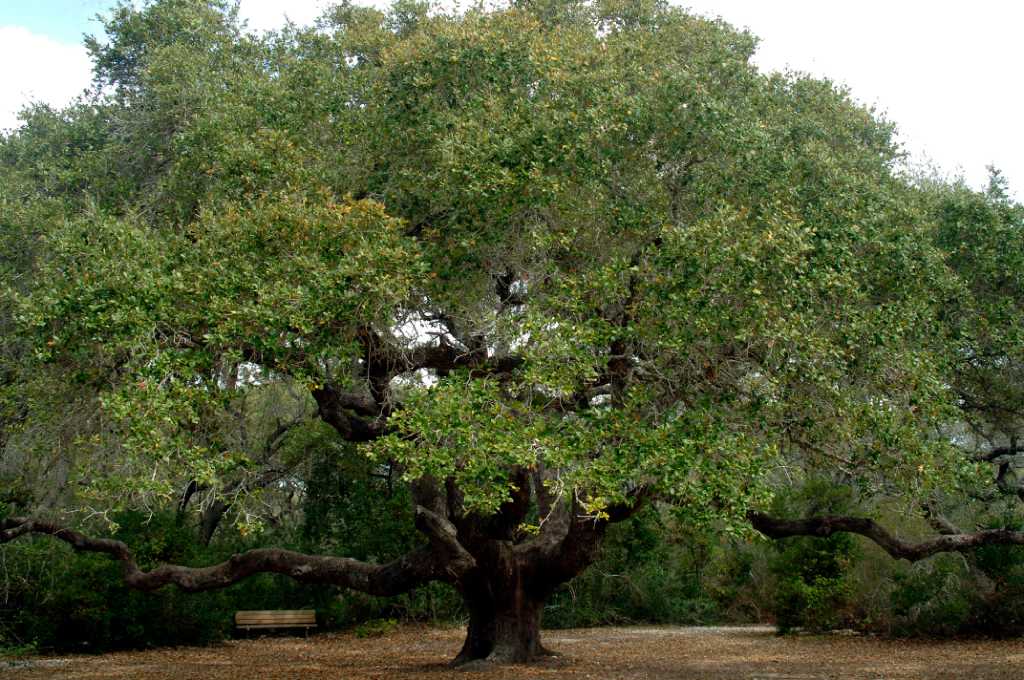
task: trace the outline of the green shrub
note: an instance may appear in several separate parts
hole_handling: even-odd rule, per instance
[[[545,609],[544,625],[553,628],[580,627],[641,622],[687,625],[715,623],[720,619],[718,605],[706,586],[707,568],[721,541],[709,527],[696,529],[677,524],[668,514],[654,507],[648,507],[627,521],[611,527],[599,561],[556,592]]]
[[[890,628],[891,633],[900,636],[947,636],[962,632],[968,627],[977,607],[974,597],[966,583],[968,575],[961,556],[955,555],[939,555],[909,569],[894,574],[891,595],[892,606]]]
[[[16,659],[24,657],[37,655],[39,652],[38,642],[34,641],[20,644],[0,644],[0,659],[8,658],[11,659]]]
[[[365,622],[355,627],[355,634],[357,638],[380,637],[391,633],[398,627],[398,621],[393,618],[388,619],[374,619]]]
[[[774,611],[780,632],[786,632],[794,628],[822,631],[850,625],[854,592],[847,576],[857,548],[854,538],[847,534],[838,534],[824,539],[805,538],[787,539],[778,544],[778,554],[771,564],[771,568],[777,579],[774,601]]]
[[[783,633],[795,628],[822,631],[855,624],[856,596],[850,578],[852,567],[860,555],[857,539],[850,534],[840,533],[825,538],[799,537],[780,540],[771,544],[772,555],[769,559],[769,570],[775,579],[772,603],[777,625]],[[854,505],[854,489],[827,479],[810,479],[795,492],[776,499],[772,512],[781,516],[796,515],[844,514]]]

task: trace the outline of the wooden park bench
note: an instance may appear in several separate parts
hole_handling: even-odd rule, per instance
[[[254,610],[252,611],[238,611],[235,615],[235,624],[237,628],[242,630],[288,628],[304,628],[307,634],[310,628],[317,628],[316,612],[312,610]]]

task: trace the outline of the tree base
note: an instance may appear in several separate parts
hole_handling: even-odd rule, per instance
[[[562,667],[566,665],[566,658],[560,654],[542,647],[530,655],[525,655],[506,649],[496,649],[484,658],[472,658],[461,653],[450,662],[449,666],[456,669],[468,671],[485,670],[490,667],[502,665],[521,665],[526,664],[545,667]]]
[[[557,657],[557,655],[543,646],[540,641],[540,622],[544,602],[523,597],[517,597],[512,605],[497,613],[492,606],[472,607],[465,642],[460,652],[452,662],[452,666],[463,666],[471,663],[482,662],[490,664],[527,664]]]

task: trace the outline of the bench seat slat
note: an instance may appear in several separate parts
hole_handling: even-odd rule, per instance
[[[245,625],[239,625],[236,627],[244,630],[251,629],[278,628],[316,628],[317,624],[288,624],[284,625],[278,624],[247,624]]]
[[[279,616],[260,615],[256,616],[237,616],[236,620],[258,620],[262,619],[273,620],[311,620],[315,619],[315,616]]]

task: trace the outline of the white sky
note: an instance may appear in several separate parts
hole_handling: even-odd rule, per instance
[[[973,186],[983,186],[987,177],[986,165],[993,164],[1003,170],[1017,196],[1024,196],[1024,93],[1020,86],[1020,70],[1024,63],[1024,3],[1017,0],[855,0],[681,0],[700,14],[719,15],[736,26],[747,27],[763,40],[755,60],[763,70],[794,69],[829,78],[848,86],[856,99],[879,110],[898,125],[901,141],[919,163],[929,159],[948,173],[963,174]]]
[[[5,65],[0,75],[0,129],[9,129],[18,124],[16,114],[30,99],[43,101],[58,105],[64,105],[87,86],[91,77],[91,67],[84,46],[64,44],[19,26],[1,25],[0,30],[0,63]]]
[[[747,27],[762,39],[756,61],[763,70],[796,69],[846,84],[858,100],[875,107],[898,125],[902,141],[918,162],[930,161],[949,174],[963,174],[973,186],[982,186],[990,162],[1002,169],[1019,197],[1024,191],[1024,133],[1020,132],[1024,95],[1019,84],[1019,70],[1024,64],[1024,3],[1013,0],[930,0],[677,0],[702,14],[719,15],[736,26]],[[83,47],[65,44],[18,26],[0,26],[0,63],[7,65],[0,76],[0,130],[17,125],[16,113],[30,98],[63,106],[89,83],[90,67]],[[291,0],[286,4],[277,0],[241,0],[241,12],[255,30],[279,26],[285,15],[300,25],[311,22],[330,2],[326,0]],[[95,31],[95,24],[82,29]]]

